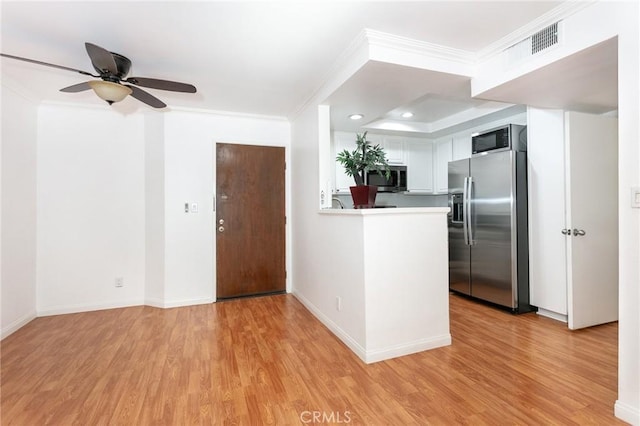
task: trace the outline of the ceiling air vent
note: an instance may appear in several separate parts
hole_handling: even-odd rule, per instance
[[[507,57],[509,65],[513,65],[546,49],[557,44],[560,40],[559,35],[559,22],[557,22],[537,32],[531,36],[513,45],[507,49]]]
[[[554,45],[558,43],[558,23],[554,23],[540,31],[531,36],[531,53],[535,54]]]

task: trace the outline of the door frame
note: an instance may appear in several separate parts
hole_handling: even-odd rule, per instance
[[[287,272],[285,278],[285,289],[286,293],[291,293],[292,289],[291,281],[292,269],[291,205],[291,175],[290,146],[287,144],[269,143],[254,141],[239,141],[215,139],[212,142],[212,159],[211,157],[212,170],[210,194],[212,198],[213,209],[211,212],[211,232],[210,239],[212,246],[212,269],[213,273],[212,280],[212,298],[213,302],[217,302],[217,265],[216,220],[217,211],[216,200],[217,183],[216,179],[217,167],[217,155],[216,145],[219,143],[224,144],[251,145],[265,147],[275,147],[284,148],[285,152],[285,214],[287,219],[285,225],[285,264]]]

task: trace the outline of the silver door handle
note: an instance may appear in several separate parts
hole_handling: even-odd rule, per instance
[[[462,213],[463,217],[463,231],[464,241],[465,245],[469,245],[468,226],[468,215],[467,192],[467,182],[469,178],[465,176],[464,180],[462,205],[463,211]]]
[[[562,229],[561,233],[564,235],[571,236],[571,230],[569,229]]]
[[[583,236],[587,233],[583,230],[575,229],[574,227],[573,231],[573,235],[576,236]]]
[[[219,226],[218,229],[218,230],[220,233],[224,232],[225,228],[223,226]]]
[[[471,204],[473,187],[473,177],[469,176],[467,179],[467,213],[468,211],[467,218],[467,224],[469,245],[473,245],[475,244],[473,236],[472,213],[472,208]]]

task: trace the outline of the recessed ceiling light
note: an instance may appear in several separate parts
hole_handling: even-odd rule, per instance
[[[365,116],[361,114],[353,114],[348,117],[352,120],[359,120],[363,118]]]
[[[409,118],[413,117],[414,114],[411,112],[405,112],[400,115],[404,118]]]

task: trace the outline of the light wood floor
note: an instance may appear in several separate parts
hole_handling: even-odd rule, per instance
[[[324,423],[393,425],[512,424],[560,425],[623,425],[612,416],[617,384],[617,323],[571,333],[564,324],[532,314],[514,316],[452,295],[451,300],[452,346],[369,365],[364,364],[312,316],[291,294],[164,310],[148,307],[138,307],[38,318],[4,340],[1,349],[1,425],[86,425],[297,424]]]

